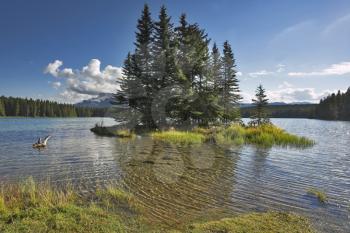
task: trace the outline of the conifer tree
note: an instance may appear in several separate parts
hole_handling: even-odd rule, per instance
[[[235,62],[234,56],[230,45],[227,40],[224,43],[223,56],[222,60],[223,64],[223,78],[221,86],[222,93],[221,94],[221,99],[222,105],[224,109],[223,117],[225,124],[232,120],[237,120],[240,118],[239,113],[239,102],[241,99],[238,81],[235,68],[236,67]]]
[[[6,116],[5,112],[5,108],[3,103],[1,98],[0,100],[0,116]]]
[[[154,24],[154,37],[153,50],[152,50],[154,58],[153,63],[153,74],[156,81],[155,87],[158,92],[157,97],[157,101],[153,102],[152,110],[154,119],[156,124],[161,127],[165,126],[166,120],[165,122],[166,117],[171,115],[171,113],[176,107],[178,101],[174,97],[170,102],[167,98],[171,93],[171,87],[181,83],[182,76],[179,71],[176,61],[176,43],[174,35],[173,24],[170,22],[171,18],[167,13],[165,6],[162,6],[159,15],[158,20]],[[165,96],[163,98],[159,95]]]
[[[265,95],[265,90],[262,85],[259,85],[256,90],[255,99],[252,99],[252,101],[255,106],[255,111],[253,115],[252,116],[252,120],[250,123],[250,125],[256,126],[257,125],[266,124],[270,122],[270,121],[267,115],[266,108],[268,104],[268,100],[266,94]]]
[[[216,95],[219,95],[221,93],[222,83],[222,62],[220,52],[215,42],[212,48],[211,57],[211,59],[210,70],[213,82],[213,88]]]
[[[165,6],[162,6],[160,10],[159,17],[158,21],[154,24],[155,31],[154,36],[153,53],[154,57],[153,70],[155,77],[156,82],[157,80],[158,86],[159,89],[170,86],[177,83],[177,67],[175,59],[175,52],[176,50],[173,32],[173,26],[170,22],[170,18],[167,14]]]

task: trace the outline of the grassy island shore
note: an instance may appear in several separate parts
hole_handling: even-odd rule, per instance
[[[182,130],[170,129],[162,131],[153,131],[142,134],[150,135],[154,140],[166,142],[174,144],[189,144],[214,143],[220,145],[238,145],[247,144],[265,147],[271,147],[275,145],[280,146],[288,146],[304,148],[314,145],[315,142],[305,137],[301,137],[291,134],[280,128],[271,124],[263,124],[255,127],[236,124],[232,124],[229,126],[219,126],[204,128],[197,127],[189,130]],[[103,136],[130,137],[129,138],[136,136],[133,131],[124,129],[117,129],[114,127],[105,127],[96,125],[91,131],[98,135]]]
[[[113,186],[109,186],[105,188],[97,189],[94,193],[87,195],[82,195],[69,185],[59,188],[52,187],[46,183],[40,184],[35,183],[33,179],[30,178],[24,182],[19,184],[2,186],[0,196],[0,232],[12,233],[17,232],[31,232],[35,233],[46,232],[79,232],[110,233],[114,232],[118,233],[137,232],[164,232],[193,233],[206,232],[210,233],[219,232],[245,232],[249,233],[268,232],[286,232],[290,233],[297,232],[314,232],[310,224],[306,218],[290,213],[266,212],[268,213],[253,213],[236,216],[220,220],[214,219],[208,222],[188,223],[178,229],[173,229],[168,226],[160,226],[152,224],[147,220],[143,205],[131,194]]]

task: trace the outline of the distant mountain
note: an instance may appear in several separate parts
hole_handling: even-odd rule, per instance
[[[114,98],[114,94],[110,93],[101,93],[96,97],[86,100],[83,101],[75,104],[75,106],[80,107],[84,107],[101,108],[107,108],[113,105],[110,103],[113,102]]]
[[[110,93],[102,93],[95,97],[78,103],[74,106],[83,107],[103,108],[111,107],[113,105],[110,103],[114,101],[114,94]],[[280,102],[273,102],[268,104],[271,106],[275,106],[290,105],[302,105],[311,104],[313,103],[305,102],[294,102],[290,103]],[[240,106],[242,108],[251,107],[254,105],[251,103],[241,103]]]

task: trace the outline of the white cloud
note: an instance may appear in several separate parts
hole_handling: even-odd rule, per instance
[[[333,34],[334,31],[340,28],[341,29],[345,29],[349,30],[350,16],[350,14],[348,14],[346,15],[341,17],[336,19],[336,20],[331,23],[326,27],[325,28],[322,32],[322,34],[326,35],[331,34]]]
[[[277,64],[275,70],[269,71],[264,69],[259,71],[247,73],[249,74],[247,75],[253,78],[257,78],[257,77],[273,75],[277,73],[281,73],[285,71],[285,69],[286,65],[282,64],[278,64],[278,66]]]
[[[57,89],[61,87],[61,82],[52,82],[52,84],[51,84],[54,89]]]
[[[302,35],[304,31],[306,31],[308,28],[313,27],[314,23],[315,22],[311,20],[307,20],[287,27],[275,35],[270,42],[270,44],[273,44],[288,39],[291,35],[295,36],[296,35]]]
[[[236,75],[238,76],[242,76],[244,74],[241,72],[237,72]]]
[[[341,62],[343,63],[333,64],[331,66],[320,71],[304,72],[289,72],[288,75],[291,76],[317,76],[336,75],[342,75],[350,73],[350,62]]]
[[[277,68],[276,72],[279,73],[286,71],[285,70],[286,65],[283,64],[279,64],[276,66]]]
[[[293,85],[285,81],[280,85],[277,87],[280,89],[285,88],[289,88],[293,87]]]
[[[275,73],[270,71],[264,70],[259,70],[261,71],[253,72],[249,73],[248,75],[253,78],[259,77],[261,76],[265,76]]]
[[[288,103],[295,102],[317,102],[322,98],[326,96],[332,92],[327,90],[320,93],[316,92],[314,88],[293,88],[289,83],[285,83],[290,86],[289,87],[281,88],[279,90],[271,91],[267,91],[267,95],[271,103],[272,102],[284,102]]]
[[[59,73],[59,67],[63,65],[63,62],[59,60],[55,60],[53,63],[49,63],[45,69],[44,72],[46,74],[50,74],[55,77],[58,77]]]
[[[43,73],[49,74],[55,77],[64,78],[65,80],[64,85],[65,89],[60,93],[59,97],[62,101],[69,102],[75,102],[90,98],[95,97],[101,93],[114,93],[118,90],[119,86],[117,83],[117,80],[122,77],[122,68],[108,65],[103,69],[101,71],[101,62],[97,59],[91,59],[88,65],[79,70],[74,70],[70,68],[65,68],[61,70],[60,68],[64,62],[57,60],[52,63],[49,63]],[[51,84],[57,88],[62,84]]]

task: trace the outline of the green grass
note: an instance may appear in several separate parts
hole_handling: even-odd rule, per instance
[[[271,124],[262,125],[257,127],[250,127],[246,128],[245,133],[246,142],[250,143],[269,147],[274,145],[285,146],[306,147],[314,145],[314,141],[304,137],[301,137],[288,133],[282,129],[275,126]]]
[[[305,148],[314,145],[313,141],[304,137],[301,137],[287,133],[286,131],[271,124],[267,124],[255,127],[245,127],[239,124],[233,124],[227,127],[218,127],[214,130],[204,129],[194,129],[198,132],[201,132],[208,137],[213,138],[216,143],[220,145],[234,145],[249,144],[261,146],[266,147],[271,147],[275,145],[282,146],[287,146],[300,147]]]
[[[111,185],[104,188],[97,189],[95,193],[90,194],[86,196],[80,194],[69,185],[59,188],[52,187],[47,183],[36,184],[33,179],[29,178],[24,182],[18,184],[2,186],[0,190],[0,232],[9,233],[21,232],[36,233],[68,233],[72,232],[77,233],[123,233],[134,232],[153,233],[162,232],[195,233],[240,232],[251,233],[260,232],[264,233],[271,232],[313,232],[308,221],[304,218],[293,214],[269,212],[267,213],[254,213],[242,215],[235,217],[214,221],[195,223],[191,224],[187,223],[176,229],[171,227],[152,223],[145,218],[146,214],[145,207],[131,194],[121,189]]]
[[[194,132],[169,130],[170,131],[167,131],[155,132],[151,133],[151,137],[156,140],[168,142],[175,144],[199,144],[205,141],[206,137],[202,134]]]
[[[249,144],[267,147],[271,147],[275,145],[282,146],[290,146],[304,148],[314,145],[314,141],[304,137],[301,137],[288,133],[282,129],[271,124],[267,124],[255,127],[245,127],[239,124],[233,124],[226,127],[195,128],[191,131],[181,131],[171,130],[151,133],[152,138],[154,139],[176,144],[197,144],[209,141],[213,141],[219,145],[236,145]]]
[[[288,233],[310,233],[315,232],[306,218],[293,214],[273,212],[269,212],[267,213],[255,213],[247,214],[232,218],[228,218],[217,221],[213,221],[204,223],[194,224],[186,231],[189,233],[271,233],[275,232]]]
[[[85,198],[79,195],[69,186],[59,189],[55,189],[46,184],[36,184],[31,178],[20,184],[10,185],[2,188],[0,195],[0,232],[8,233],[17,232],[31,232],[35,233],[46,232],[80,232],[84,233],[103,232],[128,232],[131,223],[125,218],[120,215],[118,210],[125,209],[135,212],[136,202],[134,198],[121,190],[111,187],[103,190],[99,190],[94,198]],[[133,224],[132,225],[138,226],[141,224]]]
[[[328,198],[325,192],[321,190],[319,190],[315,188],[311,188],[307,190],[307,194],[314,196],[318,199],[319,202],[324,203],[328,200]]]

